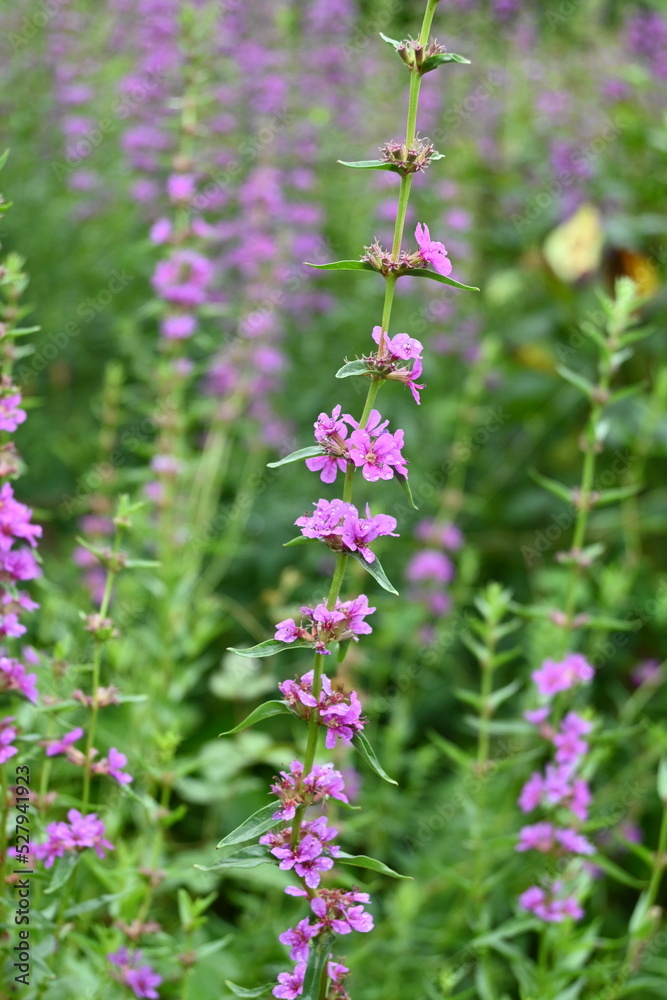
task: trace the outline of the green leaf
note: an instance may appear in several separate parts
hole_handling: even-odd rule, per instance
[[[278,803],[272,802],[263,807],[249,817],[233,831],[218,843],[217,849],[230,846],[251,840],[255,840],[260,836],[279,823],[281,821],[273,819],[273,813],[278,809]]]
[[[334,939],[334,935],[330,932],[319,936],[311,944],[308,962],[303,983],[303,1000],[317,1000],[321,995],[321,983],[331,952]]]
[[[373,369],[369,367],[366,361],[360,360],[356,360],[347,363],[340,368],[336,373],[335,377],[341,379],[356,375],[363,375],[368,373],[372,373]]]
[[[627,499],[639,493],[643,487],[643,483],[636,483],[612,489],[604,490],[595,495],[594,500],[594,505],[596,508]]]
[[[561,483],[557,481],[544,476],[539,473],[534,469],[530,469],[529,474],[531,478],[545,489],[566,502],[568,504],[572,504],[572,490]]]
[[[396,164],[382,160],[372,160],[346,161],[338,160],[337,162],[350,168],[363,169],[390,170],[398,172],[400,168],[398,168]]]
[[[455,697],[476,709],[481,710],[482,706],[482,698],[480,694],[471,690],[456,687],[452,689],[452,693]]]
[[[323,454],[322,446],[316,445],[300,449],[294,452],[280,460],[275,462],[267,463],[267,468],[276,468],[286,464],[318,456]]]
[[[293,714],[285,701],[279,700],[274,700],[266,702],[259,706],[243,721],[231,730],[219,734],[220,737],[234,734],[264,719],[281,714]]]
[[[8,149],[1,155],[0,156],[0,169],[1,171],[4,167],[8,158],[10,150]]]
[[[556,371],[561,377],[577,388],[591,400],[595,391],[595,387],[590,381],[580,374],[570,369],[564,365],[556,365]]]
[[[622,883],[637,889],[645,889],[647,885],[647,881],[638,879],[628,873],[618,865],[602,854],[595,855],[591,861],[613,878]]]
[[[257,658],[267,657],[293,649],[306,648],[312,648],[312,644],[304,641],[296,641],[292,643],[286,643],[275,639],[271,639],[263,642],[252,647],[244,649],[239,649],[231,647],[227,647],[228,650],[244,657]]]
[[[448,740],[435,731],[431,731],[428,735],[430,740],[438,746],[447,757],[461,768],[467,771],[471,764],[471,759],[466,753],[453,743]]]
[[[228,868],[239,868],[248,869],[257,867],[266,864],[277,864],[277,859],[273,858],[262,845],[252,845],[238,851],[236,854],[221,858],[214,864],[210,866],[195,864],[193,867],[203,871],[209,872],[222,870]]]
[[[451,63],[470,64],[470,60],[462,56],[452,53],[438,53],[423,61],[421,68],[422,75],[435,69],[442,64]]]
[[[395,878],[412,880],[412,877],[401,875],[375,859],[362,855],[355,856],[349,855],[344,852],[340,852],[336,857],[336,861],[345,864],[364,868]]]
[[[359,562],[364,568],[380,585],[384,589],[390,593],[398,596],[398,592],[389,581],[376,555],[374,562],[369,564],[358,552],[348,553]]]
[[[395,471],[395,477],[401,487],[406,494],[409,503],[413,510],[419,511],[419,509],[415,503],[413,497],[407,476],[405,476],[396,470]]]
[[[244,998],[257,998],[268,994],[276,984],[274,982],[267,985],[253,989],[246,989],[226,979],[224,982],[229,991],[236,996]]]
[[[305,262],[306,265],[317,269],[332,270],[359,270],[376,271],[376,268],[368,262],[359,260],[345,260],[324,264],[314,264],[309,262]]]
[[[392,46],[396,51],[403,43],[400,41],[398,41],[387,36],[384,33],[380,32],[380,36],[384,41]]]
[[[624,620],[602,615],[595,615],[586,619],[585,623],[587,628],[614,631],[637,631],[641,624],[641,619],[629,619]]]
[[[76,854],[69,854],[64,857],[57,860],[53,870],[53,876],[48,888],[44,889],[44,894],[49,895],[61,890],[63,886],[67,883],[72,873],[78,862],[80,855]]]
[[[516,679],[505,686],[494,691],[489,698],[489,706],[495,711],[498,706],[511,697],[522,687],[522,680]]]
[[[318,541],[318,539],[313,539],[303,535],[300,535],[283,544],[282,548],[283,547],[290,547],[298,545],[301,545],[315,541]]]
[[[658,769],[657,786],[658,794],[663,803],[667,803],[667,758],[663,757],[660,761]]]
[[[464,290],[480,291],[479,287],[466,285],[433,271],[423,268],[412,268],[408,271],[404,273],[408,276],[415,277],[423,277],[457,288]]]
[[[366,760],[372,769],[382,778],[390,784],[398,786],[398,782],[388,776],[382,767],[370,743],[363,733],[359,732],[353,737],[353,746]]]

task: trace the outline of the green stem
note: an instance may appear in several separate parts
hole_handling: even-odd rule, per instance
[[[97,637],[93,658],[92,705],[92,711],[86,744],[82,800],[82,813],[86,813],[89,802],[93,743],[95,735],[99,707],[98,702],[98,691],[100,680],[102,649],[102,644]],[[116,570],[108,568],[104,592],[99,613],[102,619],[107,616]],[[117,527],[112,559],[117,557],[119,551],[121,532],[122,528]]]
[[[658,845],[656,852],[656,858],[647,893],[647,909],[654,905],[657,898],[660,887],[663,872],[667,864],[667,803],[664,803]]]

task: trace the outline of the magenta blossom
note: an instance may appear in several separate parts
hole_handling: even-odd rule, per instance
[[[279,941],[284,944],[290,947],[290,957],[293,961],[300,962],[307,962],[310,948],[310,939],[318,934],[321,927],[321,923],[310,924],[307,917],[298,923],[296,929],[291,928],[279,935]]]
[[[439,242],[431,240],[428,226],[418,223],[415,231],[415,235],[419,248],[420,255],[425,264],[431,264],[435,271],[446,277],[450,275],[452,270],[451,260],[449,260],[445,246]]]
[[[284,972],[278,974],[278,985],[273,988],[272,992],[274,996],[283,1000],[294,1000],[298,995],[302,993],[305,974],[307,966],[307,962],[300,962],[292,972]]]
[[[366,510],[367,518],[359,518],[358,511],[354,505],[340,500],[327,501],[322,498],[315,506],[315,512],[311,515],[307,514],[297,519],[295,524],[301,528],[302,534],[306,537],[322,540],[334,551],[347,553],[357,551],[369,564],[375,560],[375,555],[369,547],[370,542],[379,537],[387,535],[398,536],[393,530],[396,526],[396,521],[392,516],[380,514],[372,516],[368,504]]]
[[[12,745],[18,734],[17,729],[11,725],[15,718],[13,715],[0,719],[0,764],[4,764],[9,759],[13,756],[18,753],[18,749]]]
[[[71,731],[59,740],[50,741],[46,749],[46,756],[49,757],[60,754],[66,754],[70,746],[81,738],[84,734],[84,730],[80,727],[77,727]]]
[[[369,608],[366,596],[362,594],[352,602],[341,602],[337,600],[335,609],[330,609],[322,603],[313,608],[305,606],[300,609],[303,616],[309,617],[306,624],[299,625],[291,618],[277,623],[274,639],[289,643],[299,640],[312,643],[315,651],[322,655],[329,655],[330,651],[326,645],[332,642],[351,639],[358,641],[357,634],[368,634],[373,630],[362,620],[365,616],[374,612],[376,608]]]
[[[330,749],[334,747],[338,739],[350,743],[355,733],[363,730],[365,721],[361,715],[361,704],[355,691],[347,693],[333,690],[329,678],[323,674],[321,678],[321,689],[317,701],[312,693],[313,670],[301,677],[300,681],[288,680],[277,685],[290,706],[301,716],[308,719],[313,709],[317,709],[319,716],[319,722],[329,729],[326,739],[326,746]]]
[[[563,661],[559,662],[547,659],[539,670],[533,672],[532,678],[542,696],[551,697],[558,692],[570,689],[576,684],[589,682],[594,677],[594,670],[582,654],[569,654]]]
[[[347,803],[348,799],[344,793],[344,783],[340,772],[334,769],[334,764],[314,765],[310,773],[304,777],[304,765],[296,759],[290,766],[290,772],[280,771],[281,780],[271,785],[271,791],[282,800],[282,807],[273,814],[273,818],[287,821],[293,818],[299,805],[309,805],[321,802],[331,797]]]

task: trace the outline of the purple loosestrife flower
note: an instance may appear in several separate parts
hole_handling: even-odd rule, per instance
[[[380,325],[373,328],[373,338],[378,345],[377,358],[371,357],[367,359],[368,363],[381,373],[385,379],[399,381],[409,387],[416,402],[420,404],[419,391],[425,387],[416,382],[423,370],[421,353],[424,346],[417,340],[404,333],[397,334],[391,339],[386,332],[384,334]],[[413,364],[411,370],[403,365],[399,365],[398,362],[412,360]]]
[[[370,482],[375,482],[381,479],[387,480],[393,478],[396,470],[402,475],[407,477],[408,472],[401,451],[403,444],[403,431],[399,429],[393,434],[386,431],[375,437],[366,429],[356,429],[351,434],[349,444],[349,455],[357,468],[361,468],[363,477]]]
[[[281,682],[278,686],[289,705],[303,717],[309,720],[312,710],[318,710],[320,724],[327,726],[326,747],[332,749],[339,738],[345,743],[350,743],[355,733],[363,730],[366,721],[361,717],[362,706],[355,691],[347,693],[333,690],[329,678],[323,674],[321,678],[321,688],[318,701],[312,694],[313,670],[302,676],[300,681],[292,680]]]
[[[302,837],[294,849],[291,845],[291,826],[276,834],[270,834],[260,838],[260,843],[273,844],[270,848],[272,854],[281,860],[279,866],[282,870],[294,870],[297,875],[304,879],[309,888],[313,889],[319,886],[321,872],[331,869],[334,863],[333,859],[339,852],[339,847],[328,843],[337,836],[338,831],[332,827],[327,827],[325,817],[321,817],[317,820],[302,824],[301,829]]]
[[[419,248],[419,253],[425,265],[431,264],[435,271],[446,277],[450,275],[452,270],[452,265],[447,255],[446,249],[442,243],[431,240],[428,226],[418,223],[415,231],[415,235]]]
[[[355,931],[364,933],[369,932],[373,929],[373,917],[364,910],[364,905],[369,903],[370,899],[368,893],[355,891],[345,891],[338,889],[321,889],[311,900],[311,909],[324,928],[332,930],[339,934],[347,934]]]
[[[126,985],[140,998],[148,998],[148,1000],[156,1000],[160,997],[156,988],[162,983],[162,977],[154,971],[152,967],[146,963],[142,964],[142,955],[140,951],[130,953],[127,948],[121,947],[117,952],[108,954],[107,959],[113,964],[120,968],[120,981]]]
[[[560,893],[562,889],[562,882],[556,880],[549,889],[545,890],[537,886],[532,886],[519,897],[520,907],[533,913],[545,922],[561,923],[567,916],[579,921],[584,914],[583,910],[575,899],[562,896],[556,896],[555,893]]]
[[[4,764],[9,759],[19,752],[15,746],[11,745],[18,735],[18,730],[10,724],[16,719],[13,715],[0,719],[0,764]]]
[[[351,639],[358,641],[357,634],[369,634],[372,630],[362,619],[367,615],[374,612],[376,608],[369,608],[366,595],[361,595],[352,602],[343,602],[337,600],[335,609],[328,609],[326,605],[321,604],[313,608],[305,606],[300,609],[302,614],[309,619],[306,625],[298,625],[290,618],[278,623],[276,627],[275,639],[288,643],[298,640],[312,643],[315,651],[323,655],[331,655],[326,643]]]
[[[207,300],[207,288],[213,276],[213,268],[208,259],[192,250],[182,249],[177,251],[168,259],[159,262],[155,270],[152,281],[157,294],[171,304],[187,309],[197,308]]]
[[[306,460],[306,466],[311,471],[321,471],[321,481],[328,483],[334,482],[339,470],[344,473],[347,469],[349,458],[346,441],[348,429],[344,421],[352,418],[346,416],[340,420],[341,406],[337,405],[332,412],[331,418],[322,411],[314,425],[316,441],[321,445],[326,454]]]
[[[389,535],[399,537],[393,530],[396,526],[396,520],[388,515],[371,515],[369,506],[366,507],[367,518],[359,518],[358,511],[354,505],[340,500],[329,501],[322,499],[315,504],[315,512],[311,515],[306,514],[296,520],[295,524],[300,527],[304,536],[324,541],[333,550],[339,552],[351,552],[358,551],[369,564],[375,560],[375,556],[369,547],[369,543],[379,537]]]
[[[46,748],[46,756],[51,757],[60,754],[67,754],[71,745],[79,740],[84,734],[82,727],[77,727],[60,739],[49,742]]]
[[[77,809],[71,809],[68,813],[69,823],[62,821],[50,824],[45,828],[49,838],[45,843],[35,845],[34,853],[37,858],[45,860],[45,868],[50,868],[56,858],[63,857],[66,852],[92,847],[101,859],[105,856],[104,851],[114,849],[112,844],[104,837],[104,825],[94,812],[84,817]]]
[[[27,674],[24,666],[19,661],[0,655],[0,691],[17,691],[24,695],[30,702],[36,703],[38,699],[36,684],[37,679],[36,674]]]
[[[322,926],[319,922],[311,925],[308,918],[305,918],[298,923],[296,929],[291,928],[279,935],[279,941],[284,944],[290,946],[290,959],[297,962],[307,962],[310,949],[310,939],[318,934]]]
[[[557,693],[571,688],[578,683],[588,683],[594,676],[594,669],[581,654],[570,654],[561,663],[547,659],[539,670],[533,672],[532,678],[542,696],[550,697]]]
[[[6,395],[0,396],[0,430],[12,433],[26,420],[26,412],[19,407],[22,401],[21,394],[17,392],[13,393]]]
[[[271,785],[271,791],[282,800],[282,807],[272,815],[274,819],[289,820],[294,817],[297,806],[302,804],[309,805],[325,801],[329,796],[347,804],[348,800],[344,792],[344,783],[340,772],[334,769],[334,764],[314,765],[310,773],[304,777],[304,765],[296,759],[290,766],[290,772],[280,772],[281,780]]]
[[[109,751],[108,758],[104,758],[92,765],[92,772],[96,774],[107,774],[116,779],[122,786],[130,783],[134,780],[132,776],[122,770],[127,762],[127,757],[113,746]]]
[[[303,990],[303,985],[307,966],[307,962],[300,962],[292,972],[284,972],[278,974],[278,980],[279,984],[272,990],[274,996],[283,1000],[294,1000]]]

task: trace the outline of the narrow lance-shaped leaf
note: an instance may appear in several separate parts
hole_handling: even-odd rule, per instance
[[[317,269],[330,270],[357,270],[376,271],[376,268],[368,262],[359,260],[344,260],[342,261],[332,262],[324,264],[314,264],[309,262],[305,262],[306,266],[312,267]]]
[[[283,547],[291,547],[301,545],[318,541],[318,539],[314,539],[304,535],[300,535],[296,537],[285,543],[283,543]]]
[[[261,658],[271,656],[283,652],[295,649],[304,648],[313,648],[311,643],[300,641],[296,641],[291,643],[287,643],[274,639],[270,639],[254,646],[244,649],[239,649],[228,646],[228,650],[244,657],[255,658]]]
[[[383,589],[397,596],[398,592],[389,581],[383,569],[377,556],[373,562],[369,563],[357,552],[348,553],[359,562],[369,574],[373,576]]]
[[[370,743],[363,733],[359,732],[353,737],[353,745],[355,748],[379,776],[389,783],[396,786],[399,784],[387,774],[382,767]]]
[[[463,290],[479,291],[479,287],[467,285],[433,271],[423,268],[412,268],[398,277],[406,276],[415,277],[423,277]]]
[[[533,468],[528,472],[532,479],[544,488],[570,505],[572,502],[572,489],[557,481],[544,476],[539,473]]]
[[[396,50],[402,45],[402,42],[391,38],[385,35],[384,33],[380,32],[380,36],[384,41],[390,45]]]
[[[419,509],[415,503],[407,476],[406,476],[395,470],[395,477],[406,494],[410,505],[414,510],[418,511]]]
[[[422,75],[435,69],[439,66],[443,64],[449,63],[470,64],[470,60],[462,56],[452,53],[438,53],[429,57],[422,63],[421,70]]]
[[[337,162],[342,165],[352,168],[359,169],[367,169],[399,171],[400,168],[395,164],[382,160],[372,160],[346,161],[338,160]]]
[[[260,845],[252,845],[241,849],[229,856],[221,858],[212,865],[208,866],[196,864],[192,866],[203,871],[210,872],[233,868],[250,869],[266,864],[278,864],[277,860],[268,853],[267,849]]]
[[[275,985],[275,983],[271,983],[254,989],[246,989],[226,979],[224,982],[229,991],[236,996],[243,998],[258,998],[269,994]]]
[[[412,877],[399,874],[378,860],[363,855],[355,856],[349,855],[344,852],[340,852],[336,857],[336,861],[340,863],[368,869],[393,878],[401,879],[412,880]]]
[[[357,360],[346,363],[336,373],[335,377],[341,379],[356,375],[363,375],[372,373],[373,369],[369,367],[368,363],[363,360]]]
[[[273,814],[278,810],[278,802],[272,802],[263,807],[249,817],[233,831],[220,841],[217,846],[218,849],[256,839],[281,821],[273,819]]]
[[[275,462],[267,463],[267,468],[276,468],[288,464],[309,458],[315,457],[324,454],[320,445],[306,447],[298,450],[283,458]]]
[[[293,714],[285,701],[279,700],[268,701],[257,707],[246,719],[230,730],[219,734],[219,736],[225,736],[234,734],[264,719],[281,714]]]
[[[579,389],[591,400],[595,391],[595,386],[587,379],[582,375],[572,370],[564,365],[557,365],[556,370],[561,377]]]

